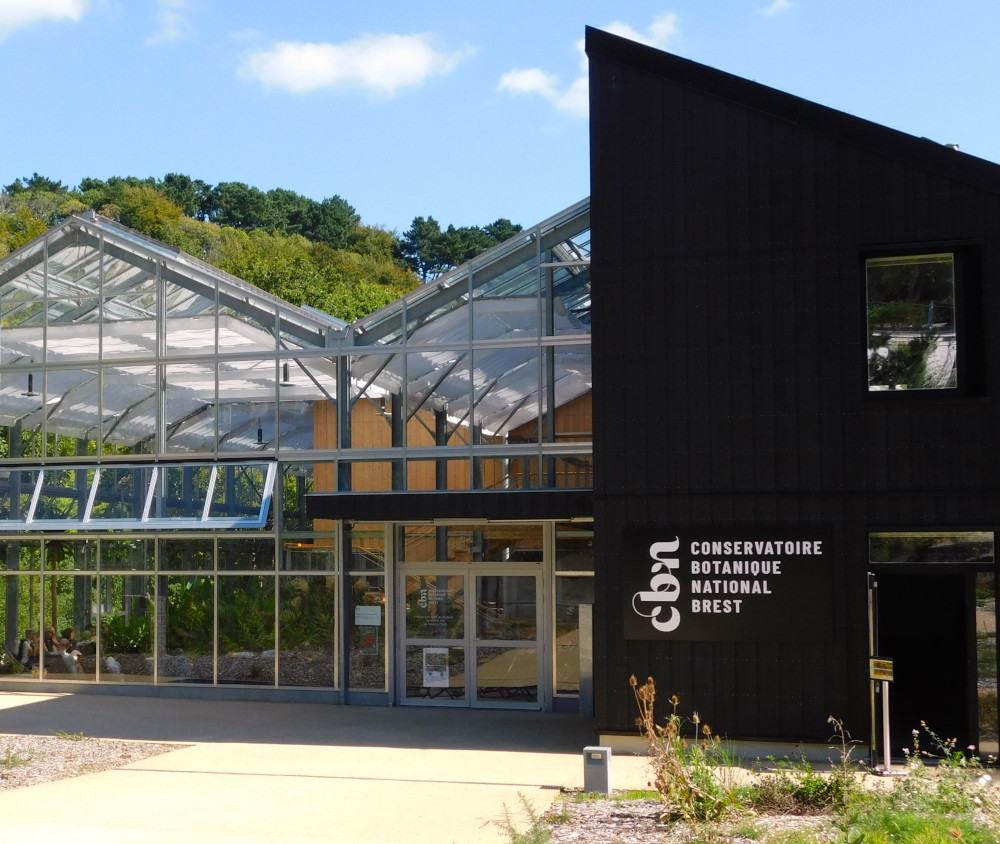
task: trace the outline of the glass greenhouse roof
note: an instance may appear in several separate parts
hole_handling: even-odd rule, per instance
[[[547,405],[536,376],[540,358],[531,348],[552,348],[551,401],[556,407],[590,391],[592,382],[590,348],[590,205],[588,199],[525,231],[383,309],[353,323],[354,347],[376,347],[369,356],[355,358],[351,375],[361,380],[369,379],[392,394],[406,389],[410,413],[423,406],[446,410],[453,421],[468,418],[473,408],[486,433],[500,436],[537,417]]]
[[[315,448],[314,402],[337,402],[339,374],[348,373],[352,401],[405,394],[408,415],[423,409],[444,410],[456,426],[473,419],[494,437],[503,435],[590,390],[590,263],[589,200],[585,200],[380,310],[350,325],[312,309],[295,307],[193,257],[93,213],[74,217],[0,261],[0,427],[41,433],[35,447],[11,456],[58,458],[42,437],[53,434],[76,439],[84,449],[69,456],[132,454],[182,458],[229,456],[242,459]]]

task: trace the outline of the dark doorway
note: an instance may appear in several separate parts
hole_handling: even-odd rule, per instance
[[[958,748],[978,744],[974,612],[974,573],[917,573],[909,572],[877,573],[875,580],[875,655],[893,659],[894,680],[890,685],[891,756],[896,761],[903,757],[903,748],[913,748],[912,730],[924,723],[944,739],[956,738]],[[881,692],[876,690],[877,744],[882,745]],[[927,736],[922,734],[923,748],[934,752],[936,748],[926,746]]]

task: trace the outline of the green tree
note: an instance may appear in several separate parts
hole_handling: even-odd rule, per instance
[[[346,248],[351,230],[360,223],[360,218],[353,207],[339,196],[332,196],[313,206],[308,227],[301,232],[311,240],[324,242],[336,248]]]
[[[437,220],[430,217],[415,217],[410,228],[403,236],[401,242],[402,257],[424,282],[434,278],[447,268],[447,263],[444,258],[445,238]]]
[[[65,193],[68,189],[61,181],[49,179],[35,172],[30,177],[26,177],[23,181],[19,178],[14,180],[11,184],[4,186],[3,191],[8,194],[12,195],[23,192],[34,192]]]
[[[183,209],[183,213],[187,216],[196,219],[205,219],[204,205],[211,191],[211,186],[199,179],[193,179],[189,176],[176,173],[168,173],[163,179],[159,187],[160,191],[172,202]]]
[[[275,228],[275,215],[268,195],[259,189],[240,182],[223,182],[215,186],[210,192],[207,202],[207,219],[220,225],[246,230],[259,228],[268,229]]]

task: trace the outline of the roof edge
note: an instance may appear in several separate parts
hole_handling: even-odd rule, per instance
[[[891,158],[904,159],[947,177],[1000,193],[1000,167],[997,163],[958,151],[951,146],[885,126],[697,62],[591,27],[586,27],[585,41],[587,57],[611,61],[691,87],[709,96],[723,99],[807,129],[832,136]],[[594,73],[591,77],[591,97],[594,97]]]

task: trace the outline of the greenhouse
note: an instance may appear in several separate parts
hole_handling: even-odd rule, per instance
[[[5,648],[0,688],[123,688],[157,694],[167,687],[198,694],[461,706],[573,707],[590,671],[580,632],[593,601],[589,213],[586,200],[352,325],[282,301],[189,255],[93,213],[74,217],[0,261],[0,557],[5,599],[0,606]],[[49,627],[58,645],[25,669],[15,658],[29,629],[42,641]]]

